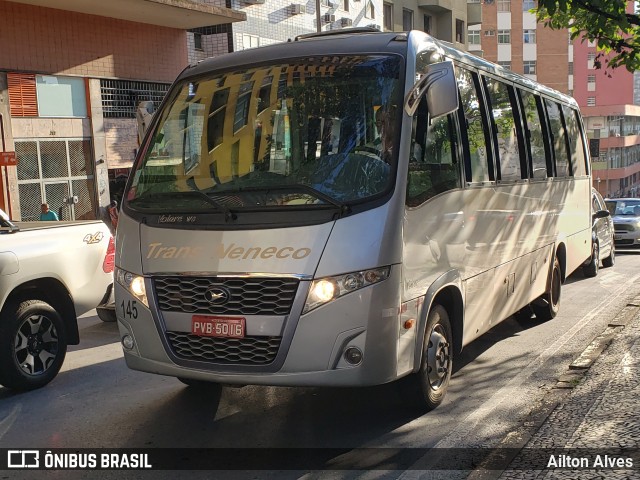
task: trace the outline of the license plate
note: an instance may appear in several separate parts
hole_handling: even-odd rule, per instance
[[[617,240],[621,240],[622,238],[622,236],[620,235],[614,235],[614,241]]]
[[[244,317],[221,317],[201,315],[192,315],[192,334],[200,336],[212,337],[241,338],[245,337],[245,324],[246,322]]]

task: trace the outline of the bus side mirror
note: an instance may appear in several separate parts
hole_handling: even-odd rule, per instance
[[[610,216],[610,212],[607,210],[599,210],[593,214],[593,218],[594,220],[596,219],[605,218]]]
[[[428,110],[431,118],[434,119],[453,112],[458,109],[458,91],[457,84],[454,72],[453,62],[448,61],[431,64],[427,67],[425,72],[408,94],[405,103],[405,112],[411,116],[414,115],[419,103],[421,97],[426,92]]]

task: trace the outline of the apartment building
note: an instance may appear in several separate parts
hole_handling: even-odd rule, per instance
[[[595,43],[575,41],[573,69],[574,73],[574,95],[581,108],[590,142],[594,185],[604,197],[629,196],[640,196],[640,108],[638,104],[639,90],[635,75],[622,68],[611,71],[595,68],[595,63],[598,53]]]
[[[66,219],[94,219],[100,207],[110,202],[109,175],[131,166],[138,146],[135,113],[137,103],[142,100],[160,101],[175,77],[188,63],[188,30],[205,26],[226,25],[246,20],[246,14],[226,6],[224,2],[195,3],[188,0],[59,0],[52,2],[45,0],[0,0],[0,170],[0,207],[17,220],[33,220],[38,218],[41,203],[46,202]]]
[[[536,0],[481,0],[469,0],[469,4],[480,4],[482,13],[482,24],[468,26],[468,50],[472,53],[478,55],[562,92],[572,94],[572,82],[571,63],[573,59],[573,48],[569,38],[569,33],[566,29],[552,30],[537,22],[535,14],[530,11],[537,6]]]
[[[468,25],[480,24],[481,16],[480,4],[468,4],[466,0],[401,0],[399,1],[384,1],[383,6],[383,26],[385,31],[399,31],[420,30],[430,34],[439,39],[453,43],[457,48],[466,49],[466,35]]]
[[[226,0],[227,7],[245,14],[247,20],[243,22],[214,25],[189,30],[189,57],[192,62],[205,58],[230,52],[293,40],[296,36],[309,33],[355,27],[371,27],[382,30],[383,20],[383,0]]]

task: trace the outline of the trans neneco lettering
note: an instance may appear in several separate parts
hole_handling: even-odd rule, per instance
[[[233,242],[227,246],[221,243],[211,251],[221,260],[225,258],[238,260],[243,259],[249,259],[254,260],[259,258],[264,259],[274,258],[281,259],[290,258],[298,260],[307,257],[311,253],[311,249],[305,247],[299,248],[295,248],[291,246],[278,247],[274,246],[262,247],[255,246],[249,247],[236,246]],[[205,253],[203,247],[197,246],[181,246],[165,245],[160,242],[148,244],[147,259],[163,259],[197,258]]]

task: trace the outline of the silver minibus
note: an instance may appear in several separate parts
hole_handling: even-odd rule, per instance
[[[226,54],[189,67],[177,78],[149,126],[126,186],[117,232],[116,311],[126,362],[130,368],[178,378],[190,385],[366,386],[396,381],[407,398],[428,411],[442,402],[460,349],[509,316],[532,312],[541,322],[557,315],[564,279],[591,258],[591,175],[584,128],[576,102],[570,97],[437,40],[422,32],[382,33],[364,28],[303,35],[290,42]]]

